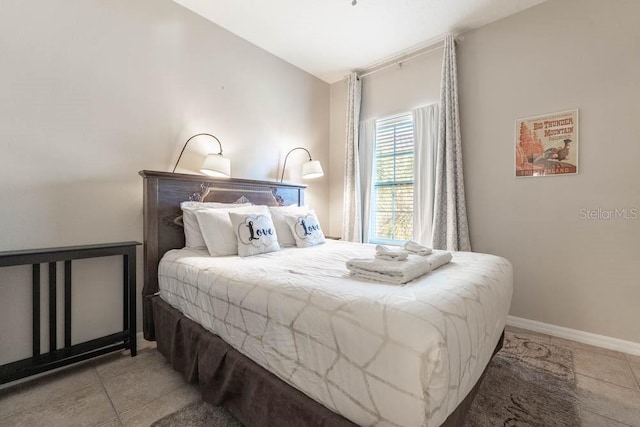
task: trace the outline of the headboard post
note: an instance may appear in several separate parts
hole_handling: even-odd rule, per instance
[[[237,179],[211,178],[206,176],[142,170],[139,174],[143,177],[144,257],[144,284],[142,294],[144,338],[148,340],[155,340],[155,335],[151,299],[158,291],[158,264],[163,255],[169,250],[184,247],[184,233],[182,228],[176,224],[175,219],[181,215],[180,203],[187,200],[213,202],[234,203],[239,199],[244,198],[257,205],[287,205],[292,204],[303,205],[305,186],[264,181]]]

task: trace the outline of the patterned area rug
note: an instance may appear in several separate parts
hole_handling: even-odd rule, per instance
[[[202,401],[197,401],[186,406],[178,411],[168,415],[152,424],[153,427],[241,427],[243,426],[229,411],[222,407],[215,407]]]
[[[568,349],[554,345],[527,335],[507,333],[503,349],[493,359],[465,422],[465,427],[568,426],[579,426],[580,422],[573,366],[573,355]],[[200,401],[191,404],[169,415],[154,423],[155,427],[183,426],[196,427],[241,427],[241,423],[225,409],[212,406]]]
[[[466,420],[465,426],[495,427],[530,426],[550,427],[555,426],[580,426],[580,421],[572,353],[567,349],[524,335],[507,333],[503,349],[493,358]]]

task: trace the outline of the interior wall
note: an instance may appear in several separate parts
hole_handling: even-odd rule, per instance
[[[370,119],[381,118],[405,112],[415,108],[439,102],[442,64],[442,49],[438,48],[389,68],[374,73],[362,78],[362,94],[361,117],[362,121]]]
[[[633,215],[633,208],[640,215],[640,102],[640,54],[639,2],[631,0],[608,2],[597,0],[552,0],[466,34],[458,50],[458,62],[465,175],[472,246],[475,251],[499,254],[511,260],[515,273],[515,288],[511,315],[640,343],[640,285],[640,218]],[[579,107],[579,175],[514,179],[514,121],[518,118],[565,110]],[[600,212],[626,208],[627,218],[608,219]],[[596,212],[595,219],[584,219],[584,208]]]
[[[640,197],[640,168],[636,167],[640,154],[640,85],[637,80],[640,73],[640,28],[637,24],[640,7],[638,1],[552,0],[465,34],[458,46],[458,70],[466,191],[473,250],[507,257],[515,267],[515,287],[511,315],[640,343],[640,285]],[[580,108],[579,175],[535,178],[514,178],[515,119],[524,117],[570,109]],[[409,73],[410,62],[402,68],[388,70],[364,79],[362,119],[408,110],[422,100],[438,101],[441,53],[430,66],[419,73]],[[332,235],[341,231],[342,199],[346,89],[344,81],[331,85],[331,197],[330,224]],[[607,212],[617,209],[629,218],[607,219]],[[585,209],[595,213],[596,219],[584,220]],[[432,88],[428,95],[424,88]]]
[[[170,171],[187,137],[200,132],[212,133],[221,139],[225,153],[232,161],[232,177],[276,181],[287,150],[303,145],[329,169],[329,85],[228,32],[169,0],[31,2],[4,0],[0,17],[0,223],[0,251],[132,240],[142,241],[142,181],[137,172],[143,169]],[[73,342],[77,342],[113,332],[121,327],[120,259],[110,258],[74,263]],[[30,355],[31,312],[30,267],[0,268],[0,364]],[[315,208],[323,225],[328,223],[329,176],[309,182],[306,201]],[[204,137],[188,148],[178,171],[197,171],[205,153],[218,149],[213,141]],[[285,180],[301,182],[299,169],[305,155],[291,155]],[[48,323],[45,303],[42,314],[43,347],[46,351]],[[139,249],[138,286],[142,286],[142,253]]]
[[[361,121],[384,117],[405,112],[418,107],[439,102],[440,90],[440,79],[442,63],[442,50],[438,49],[362,78],[362,86]],[[330,181],[330,234],[336,236],[341,236],[344,180],[344,149],[346,138],[346,105],[347,89],[346,80],[331,84],[330,97],[330,156],[331,160]]]

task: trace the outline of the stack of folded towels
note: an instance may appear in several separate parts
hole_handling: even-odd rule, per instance
[[[434,252],[429,248],[412,241],[408,241],[402,249],[391,249],[380,245],[376,246],[376,254],[374,259],[353,259],[346,262],[351,277],[365,279],[398,285],[407,283],[412,280],[440,267],[450,262],[452,258],[451,253],[442,251]]]

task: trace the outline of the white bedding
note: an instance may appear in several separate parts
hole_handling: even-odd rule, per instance
[[[169,251],[159,264],[160,295],[167,302],[291,385],[358,425],[395,426],[439,426],[464,398],[477,381],[491,357],[505,324],[511,301],[513,282],[512,267],[508,261],[496,256],[464,252],[454,253],[452,262],[402,287],[349,279],[345,264],[348,259],[374,257],[375,246],[328,240],[324,245],[305,248],[291,248],[247,258],[233,256],[212,258],[204,251],[183,249]]]

